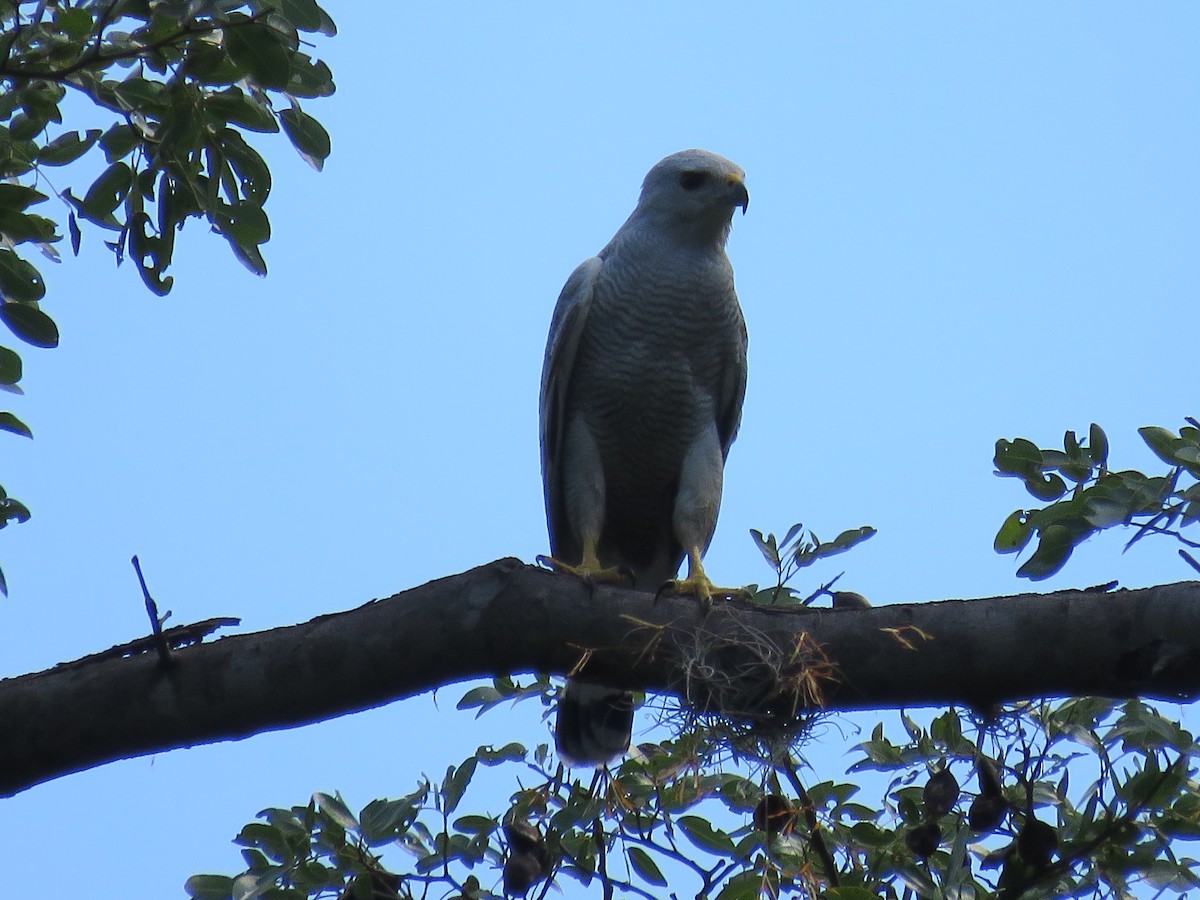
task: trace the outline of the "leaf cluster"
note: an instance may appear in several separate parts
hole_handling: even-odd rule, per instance
[[[848,768],[858,784],[832,780],[803,784],[800,764],[788,750],[749,766],[722,756],[704,727],[688,729],[670,741],[636,746],[620,766],[581,780],[556,762],[547,746],[486,748],[399,800],[375,800],[355,816],[338,799],[318,793],[307,807],[265,811],[239,835],[247,870],[238,876],[197,876],[187,882],[190,895],[211,900],[335,896],[492,898],[505,894],[545,896],[555,881],[570,880],[609,896],[653,898],[671,892],[721,900],[790,896],[845,898],[1130,896],[1145,886],[1172,895],[1200,886],[1197,861],[1177,854],[1175,842],[1200,838],[1200,786],[1196,780],[1197,745],[1191,734],[1147,703],[1081,698],[994,711],[987,719],[949,709],[923,724],[901,715],[902,740],[889,740],[881,722],[857,749],[859,758]],[[479,766],[502,765],[516,774],[518,785],[504,809],[460,814]],[[513,880],[513,860],[537,860]]]
[[[239,876],[196,875],[184,885],[189,896],[203,900],[289,900],[293,898],[339,896],[364,900],[422,896],[433,886],[442,885],[450,892],[444,896],[483,897],[478,880],[458,871],[486,861],[499,865],[503,853],[491,843],[501,835],[499,818],[471,815],[453,817],[479,764],[487,766],[524,759],[525,749],[515,743],[499,749],[482,747],[459,766],[450,766],[440,784],[423,777],[413,792],[400,798],[372,800],[355,815],[338,794],[315,793],[306,806],[265,809],[236,836],[246,868]],[[413,863],[401,876],[384,869],[379,853],[385,847],[401,848]]]
[[[63,239],[62,212],[73,251],[78,254],[85,225],[100,229],[118,264],[131,259],[146,286],[158,295],[169,293],[176,234],[190,218],[201,218],[227,240],[235,256],[259,276],[267,272],[261,248],[271,235],[265,206],[271,187],[270,171],[245,134],[283,131],[304,158],[319,170],[330,151],[329,137],[319,122],[303,110],[300,101],[332,95],[334,85],[329,67],[309,54],[304,34],[335,34],[334,22],[315,0],[100,0],[0,3],[0,320],[16,338],[34,347],[54,348],[60,339],[56,323],[40,306],[47,288],[29,247],[55,263],[61,258],[55,245]],[[62,127],[71,94],[90,102],[99,122],[85,129]],[[23,370],[18,352],[0,345],[0,388],[16,392]],[[83,170],[76,162],[101,156],[104,168],[83,187],[57,186],[62,166],[72,177]],[[11,412],[1,412],[0,429],[28,437],[32,431]],[[0,524],[28,516],[27,509],[10,505],[0,507]],[[62,204],[58,216],[45,210],[51,196]]]
[[[837,577],[807,597],[803,597],[788,586],[789,581],[800,571],[825,558],[845,552],[876,534],[876,529],[868,525],[842,531],[832,541],[824,542],[812,531],[797,523],[790,527],[780,541],[772,532],[765,536],[757,529],[750,529],[751,536],[767,563],[776,574],[776,585],[756,592],[752,599],[765,605],[778,604],[800,606],[810,605],[816,598],[829,591]]]
[[[1137,527],[1126,548],[1149,534],[1168,534],[1192,549],[1200,547],[1200,543],[1185,536],[1182,530],[1200,521],[1200,423],[1193,419],[1177,433],[1155,426],[1140,427],[1139,434],[1154,454],[1171,468],[1165,474],[1151,476],[1135,470],[1112,471],[1108,467],[1109,442],[1101,426],[1092,423],[1086,443],[1067,430],[1062,449],[1042,449],[1028,439],[997,440],[994,462],[997,476],[1019,478],[1033,497],[1048,504],[1042,507],[1017,509],[1006,518],[995,538],[994,547],[998,553],[1019,553],[1037,536],[1036,549],[1017,571],[1019,576],[1041,581],[1062,569],[1076,547],[1101,530],[1118,526]],[[1185,550],[1180,550],[1181,556],[1200,572],[1200,564]]]

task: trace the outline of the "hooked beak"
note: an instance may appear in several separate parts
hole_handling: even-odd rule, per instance
[[[748,208],[749,202],[749,196],[748,191],[744,183],[740,177],[731,173],[727,179],[735,206],[740,206],[744,215]]]

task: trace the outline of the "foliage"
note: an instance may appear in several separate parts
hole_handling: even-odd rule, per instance
[[[979,711],[950,709],[922,720],[901,712],[899,741],[877,722],[847,772],[855,782],[824,778],[802,759],[802,746],[829,717],[814,717],[800,736],[753,735],[731,742],[729,730],[696,716],[674,716],[686,723],[670,741],[636,746],[619,766],[581,778],[555,760],[548,746],[482,748],[438,781],[425,777],[406,798],[373,801],[354,817],[339,798],[317,793],[306,807],[265,811],[238,836],[247,870],[235,877],[203,874],[187,881],[189,895],[207,900],[323,897],[370,898],[544,896],[555,886],[571,880],[608,897],[694,896],[703,900],[749,900],[787,896],[841,898],[1032,898],[1074,896],[1176,895],[1200,887],[1200,861],[1180,854],[1178,843],[1200,839],[1199,743],[1161,710],[1141,701],[1074,698]],[[1030,442],[1000,442],[996,455],[999,472],[1022,477],[1037,496],[1062,501],[1066,478],[1075,481],[1078,506],[1094,515],[1107,503],[1123,506],[1107,525],[1147,516],[1137,535],[1167,532],[1196,520],[1195,496],[1178,487],[1181,473],[1195,474],[1195,430],[1141,429],[1145,440],[1174,470],[1160,483],[1134,472],[1109,473],[1105,434],[1094,425],[1084,447],[1068,432],[1063,451],[1038,451]],[[806,606],[831,589],[832,581],[805,598],[785,585],[800,569],[873,536],[869,526],[844,532],[827,544],[797,524],[781,540],[754,530],[751,535],[776,575],[776,586],[755,594],[756,602]],[[458,706],[482,713],[508,703],[537,698],[549,710],[555,690],[544,676],[523,685],[506,676],[467,691]],[[457,814],[479,765],[507,767],[519,786],[503,809]],[[1153,505],[1122,491],[1153,482]],[[1034,510],[1025,514],[1033,530],[1065,518],[1039,520]]]
[[[882,722],[874,728],[849,771],[860,783],[801,778],[806,769],[787,749],[756,759],[733,760],[696,728],[662,744],[641,744],[617,769],[581,779],[555,762],[547,746],[483,748],[437,780],[426,777],[405,798],[371,801],[355,816],[339,798],[317,793],[307,806],[265,811],[237,837],[247,869],[238,876],[195,876],[186,883],[191,896],[208,900],[310,897],[449,897],[544,896],[552,881],[574,881],[610,896],[657,897],[668,884],[673,895],[720,899],[822,895],[830,898],[1127,896],[1142,884],[1171,894],[1200,886],[1197,861],[1179,856],[1173,842],[1200,838],[1200,786],[1193,780],[1198,746],[1190,734],[1146,703],[1080,699],[997,711],[986,719],[951,709],[923,724],[903,715],[901,740],[888,739]],[[481,813],[459,812],[479,766],[509,766],[520,785],[504,808]],[[545,684],[496,683],[500,695],[546,697]]]
[[[1020,478],[1031,495],[1050,505],[1040,508],[1016,510],[1006,518],[995,538],[995,549],[1001,553],[1018,553],[1037,535],[1037,547],[1016,574],[1035,580],[1045,579],[1062,569],[1075,547],[1099,531],[1116,526],[1138,527],[1126,548],[1149,534],[1168,534],[1190,548],[1200,548],[1200,542],[1185,537],[1181,530],[1200,522],[1200,422],[1190,417],[1178,434],[1161,427],[1148,426],[1138,429],[1141,437],[1158,458],[1171,468],[1163,475],[1149,476],[1135,470],[1113,471],[1108,468],[1108,439],[1098,424],[1091,425],[1087,442],[1081,442],[1072,431],[1066,431],[1062,450],[1040,449],[1032,442],[1022,438],[997,441],[994,463],[999,476]],[[1179,549],[1180,555],[1200,572],[1200,564],[1187,550]]]
[[[753,598],[755,602],[766,605],[808,606],[823,594],[830,593],[830,588],[842,576],[838,576],[805,598],[786,585],[801,570],[824,558],[845,552],[876,534],[876,528],[865,526],[843,531],[832,541],[822,542],[815,533],[798,523],[792,526],[780,542],[772,532],[765,536],[757,529],[750,529],[751,536],[767,563],[776,573],[776,585],[756,592]]]
[[[319,170],[331,149],[323,126],[301,108],[301,100],[328,96],[335,90],[329,68],[308,54],[302,33],[334,34],[334,23],[315,0],[224,2],[205,0],[62,0],[53,2],[0,2],[0,289],[0,319],[17,338],[35,347],[57,346],[58,326],[39,306],[46,293],[44,278],[26,251],[31,248],[57,263],[64,212],[72,250],[78,254],[84,226],[102,230],[118,264],[131,259],[147,288],[162,296],[171,289],[175,235],[191,217],[202,218],[228,241],[235,256],[259,276],[267,273],[261,247],[271,236],[265,205],[271,186],[270,168],[246,140],[245,132],[284,132],[303,157]],[[59,186],[57,168],[102,156],[105,168],[84,187]],[[99,108],[90,128],[62,128],[64,109],[74,114],[72,93]],[[0,346],[0,386],[13,391],[23,375],[19,354]],[[26,507],[0,491],[0,526],[29,518]],[[28,437],[32,431],[11,412],[0,412],[0,429]],[[56,217],[42,206],[53,196],[62,204]]]

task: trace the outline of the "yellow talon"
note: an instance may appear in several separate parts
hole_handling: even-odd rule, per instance
[[[631,587],[633,583],[632,573],[624,567],[611,567],[589,566],[585,564],[572,565],[551,557],[540,555],[536,560],[541,564],[554,571],[575,576],[589,585],[608,584]]]
[[[691,548],[688,553],[689,569],[687,578],[668,581],[659,589],[658,594],[692,595],[697,598],[705,614],[712,608],[714,596],[728,599],[749,599],[750,593],[744,588],[727,588],[715,586],[706,574],[703,567],[699,548]]]
[[[538,556],[536,561],[554,571],[569,574],[580,579],[590,586],[605,584],[632,587],[634,583],[633,573],[626,567],[605,567],[601,564],[595,551],[595,542],[589,539],[585,544],[582,563],[575,565],[547,556]]]

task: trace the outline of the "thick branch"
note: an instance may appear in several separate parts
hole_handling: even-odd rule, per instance
[[[1106,594],[1100,590],[889,606],[860,610],[780,610],[720,603],[703,619],[692,598],[663,598],[602,586],[593,592],[576,580],[506,559],[308,623],[231,637],[179,650],[165,669],[154,654],[72,664],[0,682],[0,795],[11,795],[37,783],[114,760],[300,725],[372,707],[471,677],[532,671],[566,673],[587,657],[587,675],[619,686],[677,693],[703,705],[719,694],[743,712],[785,714],[816,701],[833,710],[988,703],[1042,696],[1095,695],[1191,699],[1200,694],[1200,581]]]

